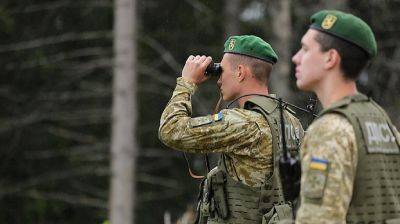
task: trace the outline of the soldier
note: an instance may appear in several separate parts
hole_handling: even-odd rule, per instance
[[[292,60],[296,66],[296,85],[302,90],[315,92],[324,108],[318,119],[313,122],[308,129],[301,147],[302,172],[300,197],[301,203],[296,219],[296,223],[400,223],[400,168],[399,134],[386,113],[376,102],[357,91],[355,82],[370,59],[377,55],[377,48],[374,35],[369,26],[359,18],[353,15],[338,11],[323,10],[311,16],[311,25],[301,41],[301,49],[293,56]]]
[[[213,58],[204,56],[189,56],[182,71],[182,77],[177,78],[177,84],[172,96],[161,117],[159,132],[159,139],[169,147],[182,151],[196,153],[222,153],[218,165],[209,172],[204,182],[202,199],[199,205],[200,214],[198,223],[233,223],[260,224],[263,215],[269,211],[282,210],[279,214],[291,215],[290,209],[284,201],[275,161],[279,155],[280,143],[280,127],[279,110],[277,100],[270,95],[267,86],[272,66],[277,60],[277,56],[271,46],[259,37],[248,35],[231,37],[225,42],[223,58],[221,62],[222,74],[217,82],[224,101],[237,101],[241,108],[225,109],[216,114],[192,118],[192,108],[191,99],[198,86],[209,78],[203,74]],[[286,139],[289,149],[297,149],[303,134],[303,130],[298,119],[285,109],[284,114],[286,129]]]

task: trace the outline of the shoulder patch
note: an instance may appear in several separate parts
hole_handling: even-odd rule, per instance
[[[221,112],[218,113],[213,115],[203,116],[201,117],[191,118],[189,122],[191,127],[197,127],[213,123],[213,122],[217,122],[222,120],[223,118],[223,116]]]
[[[222,120],[223,116],[221,112],[218,113],[213,115],[214,119],[214,122]]]
[[[307,198],[313,200],[317,200],[314,202],[320,202],[319,199],[322,199],[324,192],[327,180],[328,172],[328,167],[329,163],[328,160],[321,159],[316,157],[312,157],[310,163],[308,171],[306,174],[306,179],[304,189],[304,196]]]
[[[314,169],[324,171],[326,171],[328,167],[328,162],[329,164],[328,160],[322,159],[316,157],[312,157],[311,160],[310,165],[310,169]]]

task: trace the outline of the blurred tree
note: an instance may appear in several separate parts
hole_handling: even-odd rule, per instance
[[[109,71],[111,64],[111,36],[112,6],[110,1],[89,1],[78,3],[71,1],[45,1],[2,1],[0,10],[8,25],[3,28],[0,24],[0,60],[1,66],[0,87],[0,103],[5,106],[0,110],[0,139],[2,143],[0,170],[2,177],[0,184],[0,221],[6,223],[97,223],[107,217],[108,162],[110,106]]]
[[[294,92],[291,86],[290,72],[291,60],[291,51],[290,44],[292,31],[291,18],[291,0],[269,0],[266,1],[271,19],[272,31],[273,37],[271,43],[277,54],[279,58],[277,63],[274,67],[273,72],[271,76],[271,80],[270,85],[273,90],[273,92],[278,94],[278,96],[284,99],[291,100],[293,96]]]
[[[224,3],[225,23],[225,34],[224,39],[225,39],[230,36],[235,35],[240,35],[239,25],[239,21],[240,9],[240,0],[225,0]]]
[[[138,152],[138,148],[136,138],[136,119],[137,115],[136,94],[136,69],[137,65],[136,60],[136,0],[116,0],[114,8],[114,63],[113,96],[112,127],[111,150],[111,172],[110,209],[110,221],[114,224],[128,224],[132,223],[134,219],[135,195],[135,185],[136,180],[135,176],[136,159]]]

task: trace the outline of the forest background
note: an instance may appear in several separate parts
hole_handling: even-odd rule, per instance
[[[102,223],[108,219],[110,199],[111,119],[113,92],[113,48],[114,0],[88,0],[84,1],[62,0],[2,0],[0,6],[0,222],[20,224],[41,223]],[[193,54],[211,55],[215,61],[221,60],[224,40],[230,35],[253,34],[262,37],[273,45],[281,59],[272,72],[271,90],[294,104],[305,107],[311,94],[299,92],[296,88],[291,57],[299,48],[300,39],[306,30],[310,15],[321,9],[341,9],[359,16],[372,26],[378,43],[378,55],[362,75],[358,83],[360,91],[373,98],[387,110],[395,125],[399,128],[400,90],[400,25],[400,0],[341,0],[335,1],[313,0],[167,0],[136,0],[135,33],[133,40],[137,46],[135,70],[135,113],[136,117],[135,134],[137,156],[135,166],[136,199],[134,209],[135,223],[160,223],[175,222],[196,203],[198,180],[191,179],[181,153],[164,147],[157,137],[160,116],[172,93],[177,78],[188,55]],[[194,115],[211,114],[219,95],[215,79],[201,86],[193,100]],[[204,172],[202,156],[189,155],[192,168],[199,173]],[[311,119],[307,114],[298,113],[306,127]]]

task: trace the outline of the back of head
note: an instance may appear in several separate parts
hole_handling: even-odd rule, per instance
[[[339,54],[341,58],[341,62],[340,67],[346,79],[352,80],[356,80],[364,67],[365,67],[369,60],[376,56],[377,52],[377,47],[374,35],[370,27],[362,20],[354,15],[334,10],[322,10],[311,16],[311,20],[310,29],[314,29],[320,31],[320,32],[315,39],[320,45],[322,51],[327,51],[330,49],[335,49]]]
[[[266,42],[260,38],[256,36],[252,35],[243,35],[241,36],[233,36],[229,37],[225,43],[224,48],[224,53],[232,54],[231,61],[231,65],[234,66],[241,64],[248,66],[258,81],[259,81],[265,84],[267,83],[273,65],[277,62],[278,58],[276,54],[271,45]]]
[[[263,85],[267,85],[273,65],[263,60],[243,55],[237,54],[231,54],[229,58],[231,63],[232,69],[233,69],[239,65],[244,65],[248,67],[259,83],[262,83]]]

